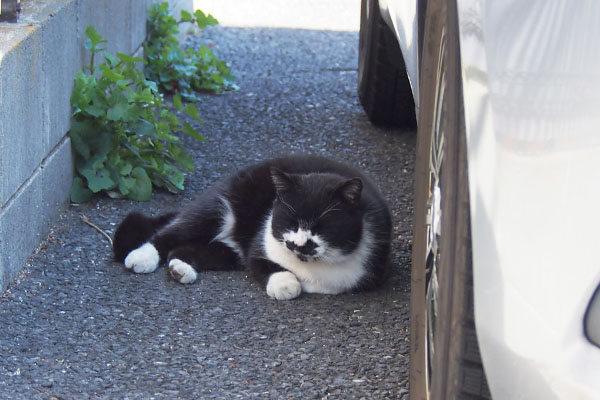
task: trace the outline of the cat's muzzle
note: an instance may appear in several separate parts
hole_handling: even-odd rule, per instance
[[[310,240],[306,241],[304,245],[300,246],[296,245],[293,241],[286,240],[285,244],[288,249],[294,252],[294,253],[301,261],[306,262],[314,259],[318,252],[317,250],[318,246],[314,241]]]

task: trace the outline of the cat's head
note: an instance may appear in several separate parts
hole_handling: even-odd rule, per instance
[[[340,262],[357,247],[361,239],[363,210],[361,206],[362,182],[359,178],[348,179],[334,174],[319,173],[303,175],[289,174],[272,167],[271,176],[276,190],[271,227],[273,236],[289,251],[302,261],[318,261],[331,263]]]

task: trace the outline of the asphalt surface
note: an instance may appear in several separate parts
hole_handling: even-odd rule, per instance
[[[415,133],[384,130],[371,126],[361,110],[356,93],[358,21],[352,21],[355,31],[272,27],[261,27],[259,22],[246,27],[224,26],[209,28],[189,44],[213,42],[215,51],[230,62],[241,90],[218,96],[204,94],[198,107],[205,123],[199,128],[208,140],[188,145],[196,161],[196,171],[188,177],[186,193],[176,196],[156,192],[151,201],[143,204],[98,197],[86,205],[69,207],[30,261],[21,276],[0,298],[0,399],[249,399],[349,399],[408,398],[408,313]],[[304,294],[292,301],[273,301],[241,271],[203,273],[195,284],[184,286],[173,281],[164,267],[149,275],[134,275],[112,260],[108,240],[81,220],[83,216],[111,234],[122,217],[132,209],[154,214],[176,209],[212,182],[249,163],[273,156],[299,152],[322,154],[363,167],[379,185],[390,205],[394,219],[392,276],[382,288],[372,292],[332,296]],[[358,2],[329,1],[330,7],[357,7]]]

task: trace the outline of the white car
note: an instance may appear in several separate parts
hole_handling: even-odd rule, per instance
[[[600,399],[600,260],[595,249],[600,246],[600,51],[600,2],[595,0],[362,0],[359,69],[359,97],[373,123],[411,127],[417,115],[418,127],[411,305],[411,360],[410,393],[412,399]],[[412,90],[417,107],[411,109],[408,88]]]

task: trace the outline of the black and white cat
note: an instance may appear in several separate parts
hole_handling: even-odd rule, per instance
[[[388,274],[391,229],[390,215],[386,203],[368,178],[356,168],[317,156],[291,156],[269,160],[245,168],[201,193],[199,197],[179,212],[152,218],[133,212],[123,220],[115,232],[113,249],[116,259],[136,273],[150,273],[157,269],[161,261],[166,261],[173,278],[182,283],[193,283],[197,278],[197,271],[247,268],[250,275],[265,287],[268,295],[277,299],[294,299],[302,292],[332,294],[353,290],[373,288],[384,281]]]

